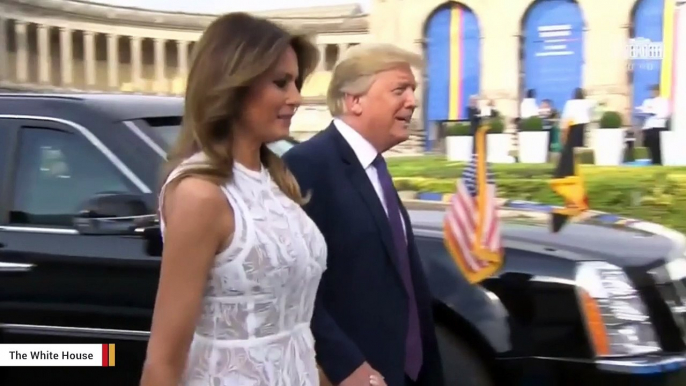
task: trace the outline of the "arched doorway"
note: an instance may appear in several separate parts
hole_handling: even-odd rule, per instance
[[[583,50],[584,28],[584,21],[581,9],[574,0],[540,0],[533,3],[526,13],[522,22],[523,65],[524,74],[520,92],[530,89],[536,90],[537,100],[550,99],[557,109],[562,109],[566,101],[571,98],[575,88],[582,87],[584,59]]]
[[[477,17],[470,9],[465,6],[452,2],[438,7],[429,17],[425,25],[425,56],[427,60],[424,99],[424,127],[427,132],[426,150],[432,149],[431,137],[428,131],[439,122],[466,119],[466,113],[469,97],[480,92],[480,54],[481,41],[480,30]]]
[[[664,0],[637,0],[633,8],[628,51],[630,62],[629,75],[632,86],[632,110],[641,105],[645,99],[651,97],[650,87],[660,83],[661,61],[663,46],[664,6]]]

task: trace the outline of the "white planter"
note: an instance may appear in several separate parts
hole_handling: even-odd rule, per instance
[[[549,132],[545,131],[526,131],[518,133],[519,163],[546,163],[547,161],[549,149],[548,148],[548,144]]]
[[[469,161],[472,156],[472,150],[473,136],[447,136],[446,139],[446,156],[448,161]]]
[[[511,134],[500,133],[498,134],[487,134],[487,162],[492,163],[514,163],[514,158],[509,154],[512,147],[513,138]]]
[[[662,163],[666,166],[682,166],[686,165],[686,151],[683,150],[686,145],[686,133],[672,130],[673,131],[666,131],[660,132],[661,138],[661,145]]]
[[[615,166],[623,164],[625,142],[625,128],[616,128],[612,129],[608,128],[599,128],[594,131],[594,136],[593,147],[595,164],[603,166]]]

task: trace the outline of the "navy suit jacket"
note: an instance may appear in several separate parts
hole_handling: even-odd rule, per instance
[[[298,181],[303,193],[311,192],[311,198],[304,208],[324,235],[328,246],[327,268],[323,275],[316,299],[312,325],[318,364],[332,383],[337,384],[346,378],[365,361],[382,374],[388,386],[405,386],[404,360],[408,312],[408,295],[401,278],[387,215],[366,173],[351,147],[332,123],[328,128],[307,141],[297,145],[284,155],[285,162]],[[401,210],[406,225],[410,260],[422,334],[424,359],[418,384],[424,386],[443,386],[441,365],[433,322],[430,293],[414,241],[414,237],[406,210],[402,206]]]

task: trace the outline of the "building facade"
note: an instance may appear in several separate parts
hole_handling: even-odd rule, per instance
[[[0,88],[7,90],[113,92],[170,95],[182,95],[194,45],[204,29],[216,16],[165,12],[103,5],[81,1],[59,0],[0,0]],[[295,137],[307,138],[326,125],[331,118],[324,103],[324,96],[330,77],[330,71],[341,53],[351,45],[368,41],[367,15],[363,14],[358,5],[339,6],[264,12],[258,14],[313,36],[323,59],[319,69],[308,81],[303,90],[306,102],[294,122]]]
[[[421,107],[416,116],[415,134],[403,151],[418,151],[431,148],[432,130],[436,122],[464,119],[467,100],[473,95],[492,100],[506,117],[515,117],[524,89],[536,89],[539,99],[552,99],[559,109],[577,87],[583,87],[589,96],[630,117],[632,108],[646,97],[649,85],[664,82],[660,69],[669,33],[665,28],[665,0],[464,0],[460,2],[437,0],[373,0],[369,14],[364,14],[357,5],[332,6],[262,12],[257,14],[312,35],[324,59],[303,90],[306,101],[293,125],[297,137],[306,138],[324,127],[330,118],[323,101],[331,70],[341,53],[351,45],[372,41],[390,42],[424,55],[427,67],[419,74]],[[74,0],[0,0],[0,89],[107,91],[183,95],[193,44],[216,15],[189,14],[110,6]]]
[[[673,32],[670,28],[674,0],[621,0],[603,1],[581,0],[463,0],[459,2],[439,0],[375,0],[369,16],[370,33],[377,40],[396,43],[425,56],[427,65],[423,81],[423,125],[429,127],[433,121],[463,119],[469,96],[475,95],[494,100],[497,107],[506,117],[516,117],[520,101],[526,89],[536,89],[538,99],[551,99],[559,109],[577,87],[582,87],[588,96],[623,114],[629,124],[634,106],[639,105],[649,94],[648,88],[657,83],[667,90],[673,81],[662,69],[662,59],[672,48]]]

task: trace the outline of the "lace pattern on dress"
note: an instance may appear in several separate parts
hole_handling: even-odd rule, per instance
[[[310,329],[315,297],[321,276],[326,268],[326,244],[320,231],[300,207],[279,190],[266,169],[256,172],[235,163],[233,180],[221,187],[235,214],[235,231],[230,245],[217,255],[209,275],[202,302],[202,308],[189,353],[182,386],[318,386],[319,382],[315,359],[314,342]],[[165,187],[193,162],[202,162],[202,155],[195,155],[180,165],[168,178]],[[164,232],[164,221],[161,217],[161,225]]]

